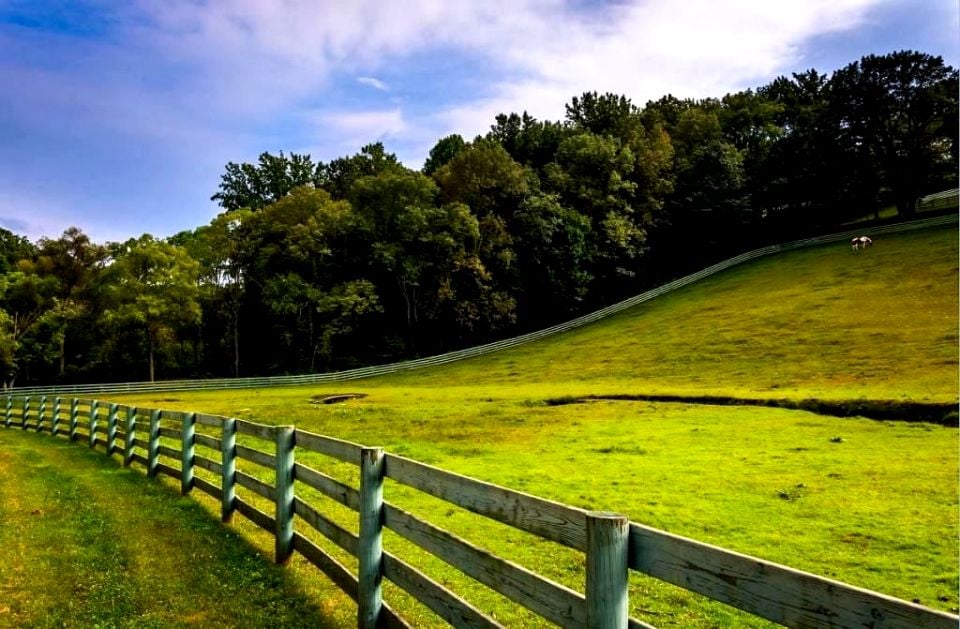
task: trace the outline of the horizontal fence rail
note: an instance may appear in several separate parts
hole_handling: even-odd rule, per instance
[[[483,345],[418,359],[328,373],[262,377],[176,380],[156,382],[140,382],[23,387],[14,389],[17,396],[110,394],[201,390],[239,389],[340,382],[441,365],[479,356],[535,341],[584,326],[749,261],[781,252],[833,243],[847,242],[853,237],[868,233],[872,236],[912,231],[934,227],[957,224],[960,219],[956,213],[908,222],[858,229],[764,247],[739,255],[617,303],[569,321],[540,330]]]
[[[771,621],[792,627],[956,628],[960,620],[957,616],[634,523],[621,515],[580,509],[457,474],[377,449],[296,429],[198,413],[139,408],[95,400],[40,396],[5,396],[2,425],[41,432],[101,449],[107,456],[120,455],[124,466],[141,465],[149,476],[166,475],[179,482],[184,496],[195,489],[219,501],[224,522],[238,513],[275,537],[275,561],[283,564],[296,551],[357,602],[359,628],[410,626],[384,599],[381,582],[388,580],[454,627],[501,627],[498,621],[451,589],[383,548],[385,528],[477,582],[548,621],[564,627],[650,628],[645,621],[628,617],[628,576],[631,570],[678,586]],[[473,513],[584,553],[585,592],[576,591],[486,550],[390,503],[385,494],[386,478]],[[322,455],[357,467],[359,488],[297,461],[298,452]],[[315,491],[354,512],[360,534],[348,531],[317,506],[306,502],[298,489]],[[350,570],[307,536],[318,534],[358,561],[357,571]],[[239,435],[260,445],[256,448],[236,443]],[[85,435],[78,432],[79,417],[87,418]],[[272,472],[272,483],[256,475]],[[247,471],[237,469],[241,459]]]

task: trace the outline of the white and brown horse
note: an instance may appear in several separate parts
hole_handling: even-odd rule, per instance
[[[852,251],[856,251],[861,249],[865,249],[873,245],[872,239],[866,236],[859,236],[851,239],[851,245]]]

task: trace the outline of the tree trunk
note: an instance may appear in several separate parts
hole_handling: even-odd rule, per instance
[[[62,378],[65,374],[65,333],[60,337],[59,352],[59,377]]]
[[[154,354],[154,342],[153,335],[148,332],[148,342],[149,370],[149,380],[151,383],[155,381]]]
[[[238,309],[234,309],[233,332],[234,358],[234,377],[239,378],[240,375],[239,370],[239,333],[238,329],[239,323],[239,314]]]

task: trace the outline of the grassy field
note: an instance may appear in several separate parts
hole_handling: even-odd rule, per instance
[[[446,367],[336,385],[116,397],[143,406],[202,411],[272,423],[284,423],[386,449],[448,469],[577,506],[622,512],[639,522],[942,609],[958,607],[957,429],[927,424],[824,417],[804,411],[604,400],[554,406],[551,400],[589,395],[674,394],[803,399],[956,402],[958,391],[957,229],[952,228],[879,238],[873,248],[857,255],[841,244],[788,253],[733,270],[573,333]],[[582,588],[583,557],[389,484],[386,498],[482,546],[573,587]],[[765,626],[724,606],[649,579],[633,578],[630,613],[659,626]],[[536,620],[390,536],[386,545],[511,625],[534,626]],[[430,616],[391,591],[387,595],[420,626],[434,623]],[[366,397],[335,405],[316,404],[316,397],[343,392],[364,393]],[[307,463],[355,482],[356,471],[306,457]],[[346,526],[356,517],[329,507]]]
[[[142,473],[125,469],[77,445],[14,430],[0,429],[0,627],[189,627],[244,626],[341,627],[351,618],[344,597],[327,588],[301,589],[296,575],[271,564],[250,544],[250,536],[241,537],[223,527],[193,499],[180,497],[169,487],[146,478]]]

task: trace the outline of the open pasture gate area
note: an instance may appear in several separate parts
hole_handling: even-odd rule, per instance
[[[783,625],[805,627],[957,627],[959,617],[630,522],[625,516],[576,508],[448,472],[402,456],[285,426],[274,426],[204,414],[132,407],[90,399],[6,396],[4,426],[46,432],[122,457],[124,466],[141,465],[149,476],[165,475],[179,481],[183,495],[197,489],[219,501],[224,522],[238,513],[275,536],[275,561],[285,563],[296,551],[357,602],[359,627],[411,626],[384,598],[385,579],[452,625],[460,627],[500,627],[499,621],[433,577],[385,548],[385,541],[412,545],[548,622],[567,627],[651,627],[645,621],[628,617],[628,586],[630,570],[659,579]],[[527,533],[551,548],[565,547],[583,555],[583,594],[491,552],[385,500],[385,487],[399,495],[413,490]],[[353,571],[338,556],[349,556]]]

